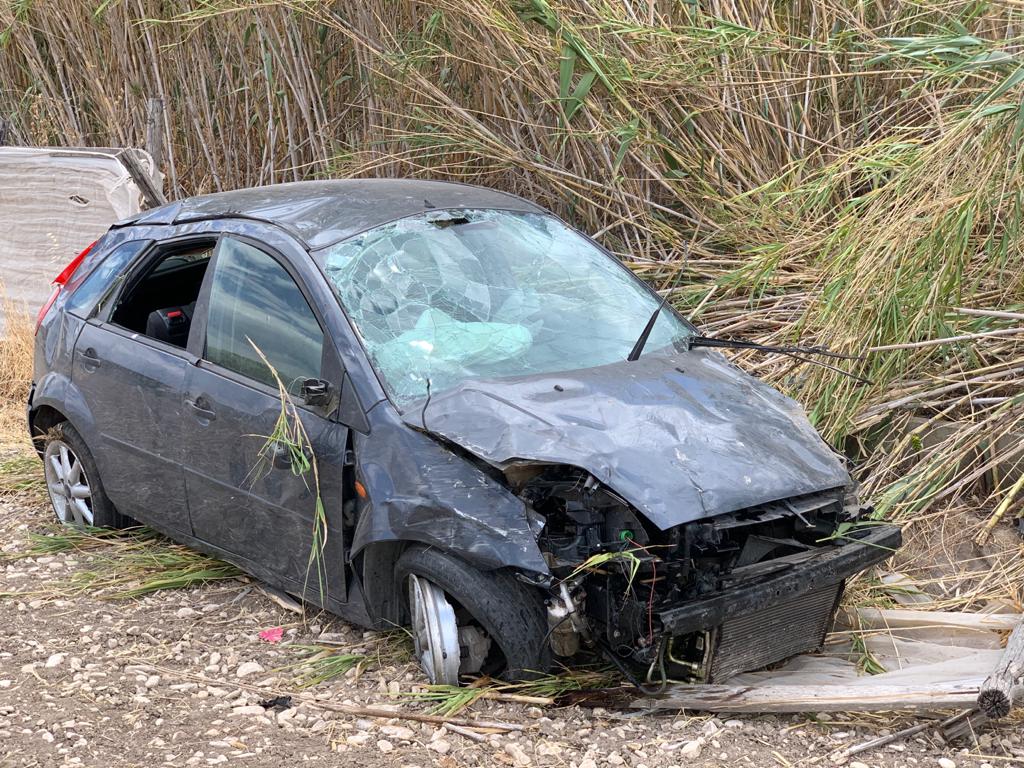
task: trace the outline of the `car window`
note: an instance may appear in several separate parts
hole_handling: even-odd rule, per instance
[[[135,273],[127,277],[128,288],[118,299],[110,317],[112,324],[182,349],[186,348],[196,304],[216,243],[215,239],[206,237],[196,240],[174,240],[160,244]]]
[[[97,303],[102,295],[110,296],[112,292],[108,290],[122,274],[127,267],[150,241],[138,240],[124,243],[113,250],[84,279],[77,288],[72,288],[73,292],[67,301],[66,308],[74,314],[82,316],[90,316],[94,308],[98,310],[102,309]]]
[[[362,338],[371,359],[394,399],[403,404],[473,379],[558,372],[624,362],[661,300],[611,256],[552,216],[488,210],[433,211],[376,227],[326,250],[323,263],[330,284]],[[669,309],[661,310],[644,352],[673,351],[691,332],[689,327]]]
[[[277,386],[273,374],[257,353],[254,345],[262,351],[290,391],[295,392],[299,380],[320,376],[323,335],[320,325],[298,286],[281,264],[268,254],[255,247],[230,238],[223,238],[220,244],[215,263],[209,303],[205,356],[208,361],[270,386]]]

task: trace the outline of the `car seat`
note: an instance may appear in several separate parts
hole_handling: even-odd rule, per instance
[[[193,314],[196,306],[196,301],[186,305],[159,309],[149,312],[146,325],[146,335],[153,338],[182,348],[186,347]]]

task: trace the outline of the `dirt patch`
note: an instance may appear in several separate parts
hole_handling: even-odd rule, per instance
[[[93,553],[72,551],[13,559],[30,546],[30,534],[55,530],[37,488],[11,493],[0,504],[0,593],[19,593],[0,600],[0,766],[160,766],[344,764],[375,766],[620,766],[827,764],[833,750],[874,736],[902,723],[883,716],[710,717],[672,713],[658,716],[577,708],[543,709],[515,703],[480,700],[464,715],[521,724],[523,732],[488,736],[481,744],[443,727],[409,721],[358,718],[321,709],[316,702],[398,707],[423,713],[430,706],[401,695],[423,689],[418,667],[391,654],[373,658],[374,638],[327,616],[306,620],[276,605],[249,579],[214,582],[194,589],[161,591],[130,600],[103,600],[90,593],[67,595],[66,586],[96,567]],[[961,765],[1024,763],[1024,748],[1018,724],[986,735],[975,751],[950,750],[928,735],[863,756],[864,764],[891,766],[937,765],[941,756]],[[279,711],[259,704],[281,693],[299,694],[295,664],[306,653],[299,646],[311,644],[328,632],[353,654],[372,656],[364,667],[303,691],[316,700]],[[281,643],[262,641],[260,631],[282,626]]]

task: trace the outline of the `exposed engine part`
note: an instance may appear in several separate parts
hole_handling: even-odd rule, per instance
[[[473,625],[463,625],[458,628],[458,638],[460,649],[461,661],[459,669],[460,674],[478,674],[481,670],[491,648],[492,640],[481,628]]]
[[[604,648],[620,659],[647,670],[651,676],[700,681],[718,679],[757,662],[779,660],[791,647],[805,650],[821,643],[823,622],[831,617],[832,602],[823,596],[821,610],[793,613],[790,604],[782,600],[780,613],[767,604],[755,626],[739,621],[676,637],[667,638],[659,616],[673,608],[789,571],[832,545],[838,524],[855,521],[863,511],[840,489],[794,497],[662,530],[645,523],[627,502],[588,473],[568,466],[530,467],[512,474],[509,482],[544,523],[537,540],[557,584],[548,598],[548,623],[552,650],[563,657],[576,653],[582,641]],[[767,648],[766,655],[743,653],[741,635],[754,647]],[[770,642],[758,637],[759,628],[784,634]],[[720,646],[722,659],[712,663]]]
[[[557,656],[570,657],[576,654],[580,648],[580,636],[587,631],[586,620],[580,612],[567,584],[563,581],[559,586],[559,594],[550,598],[548,602],[547,613],[551,648]]]

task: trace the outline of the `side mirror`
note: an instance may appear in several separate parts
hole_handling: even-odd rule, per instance
[[[325,406],[330,403],[332,396],[332,389],[330,383],[322,379],[312,378],[308,378],[301,381],[299,394],[305,404],[312,406]]]

